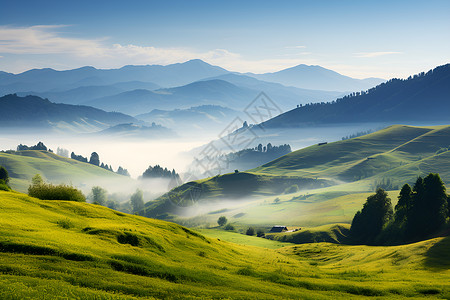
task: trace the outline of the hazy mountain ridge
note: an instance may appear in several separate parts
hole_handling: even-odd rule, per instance
[[[357,79],[346,76],[320,66],[312,65],[310,66],[302,64],[276,72],[260,74],[247,73],[247,75],[263,80],[279,83],[288,86],[292,86],[300,88],[317,90],[336,91],[345,92],[366,90],[386,80],[377,78]]]
[[[450,122],[450,116],[448,112],[450,108],[450,63],[436,68],[425,73],[424,72],[404,80],[398,79],[392,79],[373,88],[361,94],[357,93],[336,100],[331,103],[327,103],[308,105],[294,109],[265,122],[264,126],[270,128],[308,126],[320,124],[330,124],[360,122],[394,122],[398,123],[411,122]]]
[[[107,112],[102,110],[87,106],[63,104],[59,104],[53,103],[48,100],[35,96],[20,97],[14,94],[0,97],[0,125],[6,127],[40,127],[49,129],[55,127],[56,123],[62,122],[67,123],[85,123],[92,126],[102,128],[119,124],[134,122],[139,123],[139,121],[131,116],[115,112]]]

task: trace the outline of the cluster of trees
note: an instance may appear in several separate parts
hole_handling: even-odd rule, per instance
[[[171,171],[166,168],[162,168],[160,165],[155,165],[154,167],[150,166],[143,172],[142,177],[143,178],[160,178],[173,179],[177,181],[181,182],[181,179],[179,175],[174,169]]]
[[[407,183],[402,187],[397,204],[394,211],[391,200],[383,189],[378,189],[374,195],[369,196],[361,211],[357,212],[353,219],[350,232],[353,238],[360,243],[371,244],[396,244],[417,241],[436,233],[444,226],[449,215],[448,202],[449,197],[446,193],[446,188],[439,175],[431,173],[424,178],[418,177],[412,189]]]
[[[136,192],[131,195],[129,202],[121,204],[117,202],[112,199],[108,199],[108,192],[103,188],[99,186],[94,186],[91,190],[89,197],[90,201],[94,204],[105,206],[112,209],[131,213],[135,214],[139,214],[143,213],[145,207],[144,203],[143,192],[137,188]]]
[[[89,161],[88,161],[87,157],[83,157],[82,155],[77,155],[73,152],[72,151],[70,157],[75,160],[82,162],[89,163],[93,165],[97,166],[109,171],[114,172],[111,165],[105,164],[102,162],[100,162],[100,160],[99,156],[97,152],[92,152]],[[120,165],[116,173],[120,175],[129,176],[131,176],[130,175],[127,169],[123,169]],[[68,150],[58,148],[58,152],[60,151],[65,153],[66,150],[68,154]]]
[[[36,174],[32,179],[32,183],[28,189],[28,195],[42,200],[62,200],[82,202],[86,201],[85,197],[81,191],[72,186],[63,184],[55,185],[49,183],[45,183],[43,179],[40,174]]]
[[[23,145],[21,144],[17,146],[17,151],[30,150],[42,150],[46,151],[53,152],[52,150],[47,148],[42,142],[38,142],[36,145],[32,146]]]
[[[354,138],[365,135],[375,132],[373,130],[369,129],[369,130],[357,132],[353,134],[351,134],[341,138],[341,140],[346,140]]]
[[[253,150],[259,152],[275,153],[279,153],[281,154],[280,156],[291,152],[292,151],[290,145],[288,144],[286,144],[278,146],[273,146],[271,145],[273,144],[269,143],[265,146],[264,146],[261,144],[260,144],[254,148],[246,149],[245,149],[241,151],[249,150]]]

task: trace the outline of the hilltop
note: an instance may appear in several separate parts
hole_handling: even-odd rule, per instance
[[[120,175],[97,166],[72,159],[63,157],[47,151],[31,150],[15,151],[0,152],[0,165],[5,167],[8,171],[11,178],[11,185],[13,189],[25,192],[30,184],[31,179],[34,175],[39,173],[46,179],[54,183],[71,183],[77,186],[86,186],[93,182],[106,181],[104,180],[127,182],[132,180],[128,177]]]
[[[0,298],[39,298],[50,297],[120,299],[161,298],[228,298],[297,299],[301,298],[348,299],[364,296],[376,296],[380,298],[433,296],[443,298],[450,297],[449,271],[450,263],[448,252],[450,244],[448,238],[438,238],[410,245],[391,247],[343,246],[324,243],[292,246],[274,250],[257,247],[242,246],[206,237],[194,231],[172,223],[125,214],[92,204],[54,200],[50,201],[38,200],[19,193],[0,191],[1,206],[0,215]]]

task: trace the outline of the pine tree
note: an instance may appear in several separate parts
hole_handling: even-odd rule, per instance
[[[396,223],[401,223],[405,221],[408,213],[411,209],[412,203],[412,191],[411,187],[407,184],[405,184],[402,188],[398,197],[398,202],[396,206],[395,207],[395,219]]]

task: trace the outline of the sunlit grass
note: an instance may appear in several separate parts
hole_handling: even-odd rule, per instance
[[[440,238],[410,245],[390,247],[344,246],[324,243],[287,246],[276,249],[267,249],[267,240],[257,247],[240,245],[204,236],[196,232],[172,223],[120,213],[97,205],[64,201],[45,201],[31,198],[21,193],[0,191],[0,299],[52,298],[111,299],[156,298],[207,298],[288,299],[348,299],[364,296],[375,296],[388,299],[406,297],[420,298],[424,296],[445,298],[450,296],[449,245],[448,240]],[[443,264],[439,267],[439,256]]]

